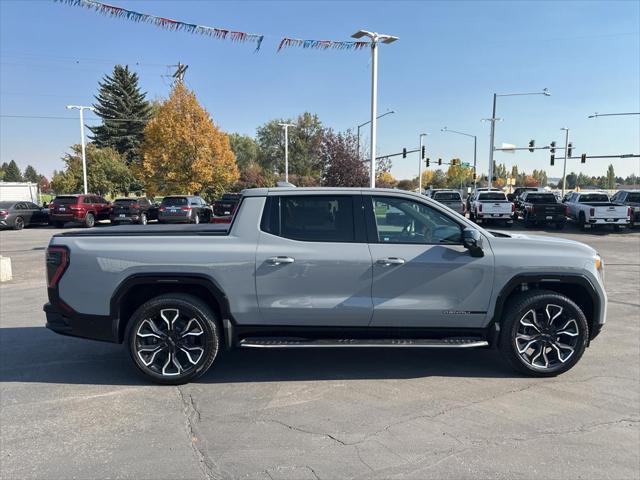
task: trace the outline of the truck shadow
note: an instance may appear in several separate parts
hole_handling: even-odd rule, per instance
[[[506,378],[520,376],[504,366],[497,352],[489,350],[449,350],[381,349],[235,350],[223,353],[210,370],[195,382],[204,384],[289,381],[388,379],[408,379],[434,376],[445,377]],[[105,385],[146,385],[150,383],[137,371],[123,345],[112,344],[60,336],[42,327],[0,328],[0,382]]]

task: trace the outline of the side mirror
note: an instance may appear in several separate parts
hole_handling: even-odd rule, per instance
[[[469,250],[471,257],[483,257],[484,253],[482,247],[482,237],[479,231],[475,229],[471,228],[465,228],[462,233],[462,242],[464,247]]]

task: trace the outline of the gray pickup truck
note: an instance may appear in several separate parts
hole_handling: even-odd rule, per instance
[[[46,257],[49,302],[45,306],[48,327],[57,333],[126,344],[135,365],[154,382],[180,384],[204,374],[224,349],[237,348],[498,348],[510,366],[533,376],[552,376],[566,371],[578,362],[589,342],[597,336],[605,321],[607,301],[603,286],[603,262],[595,250],[581,243],[562,239],[489,232],[437,202],[417,194],[395,190],[320,188],[276,188],[245,190],[231,225],[134,226],[66,232],[52,237]]]

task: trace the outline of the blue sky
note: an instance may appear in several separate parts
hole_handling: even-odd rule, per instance
[[[379,111],[393,109],[396,113],[379,120],[379,155],[417,147],[419,133],[427,132],[428,157],[473,159],[473,139],[440,132],[443,126],[478,135],[478,170],[487,171],[490,126],[480,119],[490,117],[492,93],[535,91],[548,87],[553,96],[499,97],[496,141],[525,146],[532,137],[540,146],[554,140],[563,145],[561,127],[568,126],[576,153],[596,155],[640,152],[640,116],[587,118],[591,113],[640,112],[640,1],[466,2],[389,1],[367,2],[318,1],[258,2],[154,1],[109,0],[111,4],[182,21],[265,34],[262,50],[255,54],[251,44],[238,44],[103,16],[95,12],[48,1],[0,1],[0,114],[73,117],[78,114],[65,110],[65,104],[92,104],[98,81],[117,63],[128,64],[140,74],[141,86],[153,98],[167,96],[171,83],[165,76],[178,61],[189,65],[186,81],[223,130],[253,135],[257,126],[275,117],[292,117],[304,111],[316,112],[325,124],[339,130],[350,129],[370,118],[370,53],[365,51],[322,51],[295,49],[275,53],[280,36],[314,39],[348,40],[353,31],[363,28],[400,36],[399,42],[380,47],[379,72]],[[46,174],[62,167],[60,158],[71,144],[79,142],[78,120],[0,118],[0,161],[15,159],[23,169],[29,163]],[[561,176],[561,162],[550,168],[547,152],[496,153],[496,160],[528,171],[543,167],[552,178]],[[417,175],[418,161],[415,153],[412,158],[394,160],[392,172],[398,179]],[[603,176],[608,160],[591,160],[585,165],[570,160],[567,170]],[[617,175],[640,174],[639,159],[613,159]]]

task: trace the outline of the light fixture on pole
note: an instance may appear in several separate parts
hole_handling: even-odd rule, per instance
[[[376,156],[377,112],[377,73],[378,43],[381,42],[387,44],[393,43],[399,37],[364,30],[360,30],[352,35],[352,38],[360,39],[367,36],[370,40],[372,56],[372,79],[371,102],[371,115],[370,154],[371,158],[370,175],[370,184],[371,188],[375,188],[375,160]]]
[[[369,120],[357,126],[357,140],[358,158],[360,154],[360,128],[372,122]],[[384,113],[376,117],[379,119],[387,115],[393,114],[396,112],[393,110]]]
[[[419,189],[418,193],[422,195],[422,163],[424,159],[423,156],[423,137],[425,137],[429,134],[425,133],[421,133],[419,136],[419,153],[418,151],[419,158],[418,185]]]
[[[277,124],[282,127],[283,127],[284,131],[285,141],[285,182],[288,182],[288,128],[291,127],[295,127],[296,125],[294,124],[282,123]]]
[[[513,93],[505,94],[498,94],[494,93],[493,98],[492,118],[486,120],[491,121],[490,146],[489,165],[488,186],[491,187],[494,170],[493,160],[495,147],[494,145],[495,133],[495,122],[500,120],[496,118],[496,105],[497,97],[514,96],[540,95],[549,96],[551,95],[548,89],[544,88],[542,91],[538,92]]]
[[[564,127],[560,129],[565,132],[565,151],[563,168],[562,183],[562,198],[564,198],[566,186],[566,166],[568,155],[569,141],[568,143],[569,137],[569,128],[565,127]]]
[[[91,106],[71,105],[67,105],[66,108],[69,109],[75,109],[79,110],[80,114],[79,116],[80,120],[81,144],[82,157],[83,173],[83,180],[84,194],[88,194],[87,179],[87,170],[85,148],[84,122],[83,115],[84,110],[88,110],[95,111],[95,108]]]
[[[470,137],[474,139],[474,146],[473,167],[473,176],[474,190],[476,189],[477,183],[477,136],[475,135],[449,129],[446,126],[441,129],[442,132],[448,132],[458,134],[465,136]]]

